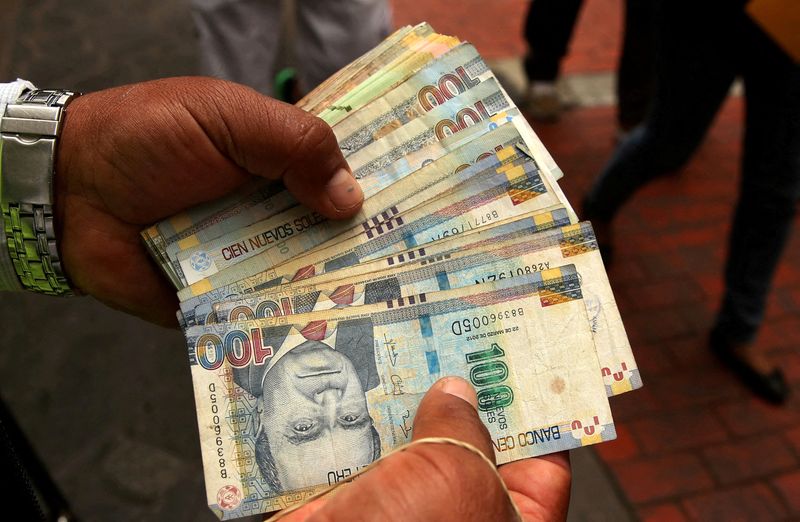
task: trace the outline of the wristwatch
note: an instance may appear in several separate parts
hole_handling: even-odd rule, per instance
[[[0,164],[0,197],[5,239],[13,267],[23,288],[51,295],[72,295],[70,285],[62,269],[56,242],[52,208],[54,199],[53,180],[57,139],[60,133],[65,109],[71,100],[79,94],[63,90],[30,90],[22,94],[16,101],[7,105],[0,124],[0,138],[2,145]]]

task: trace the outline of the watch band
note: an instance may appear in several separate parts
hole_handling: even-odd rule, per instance
[[[12,263],[20,282],[25,289],[52,295],[71,295],[72,291],[61,266],[53,223],[53,177],[57,138],[60,132],[65,108],[76,93],[62,90],[33,90],[22,94],[16,102],[7,104],[0,126],[0,139],[2,143],[2,162],[0,166],[0,207],[2,211],[5,238]]]

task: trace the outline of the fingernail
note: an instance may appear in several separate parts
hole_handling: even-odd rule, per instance
[[[351,209],[359,204],[363,201],[363,193],[358,183],[347,169],[340,168],[329,181],[326,187],[326,191],[331,201],[337,210],[344,211]]]
[[[467,402],[477,411],[477,397],[473,387],[465,380],[459,377],[445,377],[436,383],[442,392],[455,396]]]

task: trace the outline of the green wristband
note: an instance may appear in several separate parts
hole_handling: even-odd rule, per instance
[[[57,90],[33,90],[23,94],[15,103],[8,104],[0,124],[0,138],[2,142],[0,169],[0,208],[2,212],[5,238],[11,262],[21,284],[25,289],[51,295],[73,295],[70,285],[62,269],[56,242],[52,208],[53,198],[53,175],[57,138],[60,132],[64,109],[74,95],[70,92]]]

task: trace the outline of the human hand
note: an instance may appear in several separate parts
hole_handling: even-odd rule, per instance
[[[76,288],[112,306],[166,326],[175,326],[176,294],[151,260],[138,233],[142,228],[194,205],[221,197],[254,176],[281,180],[300,202],[330,218],[345,218],[357,212],[364,196],[353,178],[328,124],[297,108],[263,96],[244,86],[208,78],[174,78],[118,87],[81,96],[68,105],[58,149],[55,178],[55,217],[63,267]]]
[[[515,513],[497,476],[480,457],[456,445],[420,444],[391,456],[332,496],[319,498],[282,518],[280,522],[363,521],[412,520],[420,522],[435,521],[514,521]],[[501,465],[498,471],[525,522],[565,520],[569,501],[571,473],[567,451]],[[494,454],[488,431],[477,416],[477,399],[474,389],[463,379],[452,377],[439,380],[425,395],[414,421],[413,440],[431,437],[448,437],[466,442],[479,449],[494,463]]]

